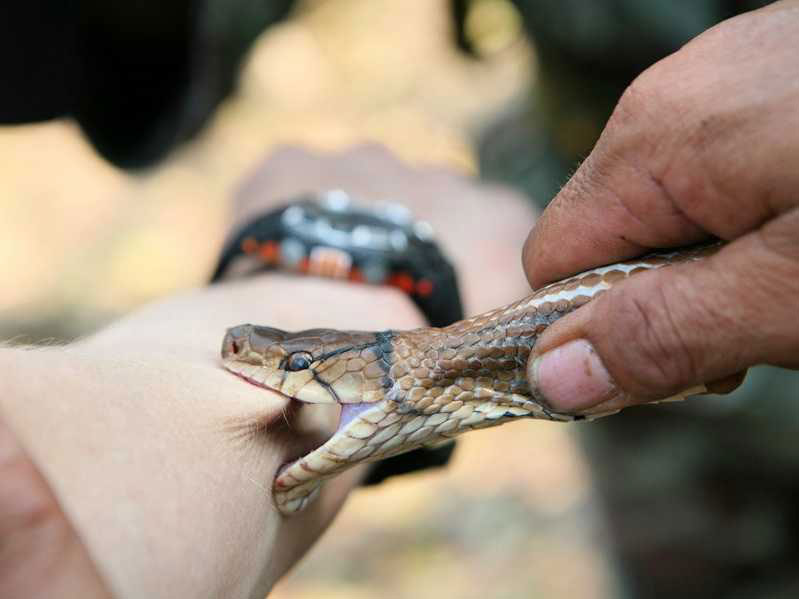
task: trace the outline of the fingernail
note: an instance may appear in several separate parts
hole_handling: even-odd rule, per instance
[[[569,342],[545,353],[534,360],[529,368],[529,377],[538,393],[553,411],[569,413],[582,411],[615,398],[619,392],[610,375],[593,347],[588,341],[581,339]]]

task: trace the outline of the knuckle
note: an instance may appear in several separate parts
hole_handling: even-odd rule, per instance
[[[637,76],[629,86],[625,89],[611,117],[611,121],[615,127],[640,127],[642,123],[648,123],[658,119],[652,119],[651,115],[655,114],[663,116],[663,112],[669,112],[669,103],[665,100],[673,97],[675,87],[669,84],[670,77],[663,71],[667,71],[666,65],[662,61],[650,67]]]
[[[668,60],[655,65],[640,75],[625,92],[611,120],[618,131],[623,131],[623,141],[615,150],[614,160],[624,166],[625,179],[613,183],[633,192],[617,198],[633,219],[643,223],[658,221],[661,227],[655,234],[665,237],[660,243],[678,241],[694,223],[708,224],[715,219],[712,209],[723,186],[714,162],[721,133],[726,130],[724,120],[702,112],[705,103],[696,100],[689,86],[674,85],[673,68]]]
[[[646,71],[634,80],[623,92],[611,116],[610,122],[615,126],[627,126],[636,124],[640,119],[642,115],[647,113],[656,99],[656,85],[651,77],[646,77]]]
[[[681,50],[654,64],[639,74],[624,91],[610,120],[614,127],[625,130],[634,144],[628,144],[637,154],[644,150],[646,157],[657,171],[658,165],[665,167],[674,155],[684,150],[684,137],[692,128],[704,103],[698,101],[697,94],[703,93],[701,87],[694,82],[686,83],[686,69]]]

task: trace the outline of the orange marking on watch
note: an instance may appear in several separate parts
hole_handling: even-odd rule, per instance
[[[430,280],[426,279],[420,279],[416,284],[416,293],[423,297],[427,297],[432,293],[433,289],[433,284]]]
[[[390,284],[399,288],[404,292],[409,294],[413,292],[414,288],[414,282],[412,277],[406,273],[396,273],[391,276],[389,280]]]
[[[269,263],[277,261],[279,253],[279,245],[274,241],[267,241],[260,246],[259,251],[259,255],[261,259],[265,262]]]
[[[241,250],[247,254],[251,254],[258,251],[259,244],[255,239],[251,237],[246,237],[241,243]]]
[[[342,249],[320,246],[312,249],[310,255],[309,273],[313,275],[326,277],[343,279],[349,276],[352,265],[352,257]]]

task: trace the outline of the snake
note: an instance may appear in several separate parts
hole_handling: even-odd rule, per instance
[[[222,367],[248,382],[300,403],[335,404],[341,406],[337,431],[320,446],[279,469],[272,484],[272,496],[277,510],[287,516],[301,511],[317,497],[324,481],[357,464],[380,460],[426,446],[435,446],[466,432],[525,418],[561,421],[590,420],[617,412],[594,408],[574,413],[554,412],[526,376],[528,358],[537,339],[548,326],[634,275],[688,261],[701,260],[718,249],[718,243],[650,254],[643,257],[589,270],[542,287],[524,299],[444,327],[372,332],[323,329],[288,332],[273,327],[245,324],[228,329],[222,342]],[[662,401],[675,401],[706,390],[701,385]]]

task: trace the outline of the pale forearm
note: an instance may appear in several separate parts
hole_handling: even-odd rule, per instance
[[[0,352],[3,387],[0,409],[54,489],[106,578],[120,596],[174,597],[261,596],[327,522],[360,473],[337,480],[313,514],[296,522],[283,522],[271,506],[270,488],[274,474],[293,447],[264,433],[256,438],[245,436],[246,425],[282,409],[284,400],[240,382],[218,367],[219,342],[226,327],[244,321],[278,322],[299,329],[321,322],[351,328],[373,315],[374,326],[418,326],[422,319],[410,302],[396,291],[272,275],[191,293],[149,306],[85,340],[66,347],[33,350],[5,349]]]

